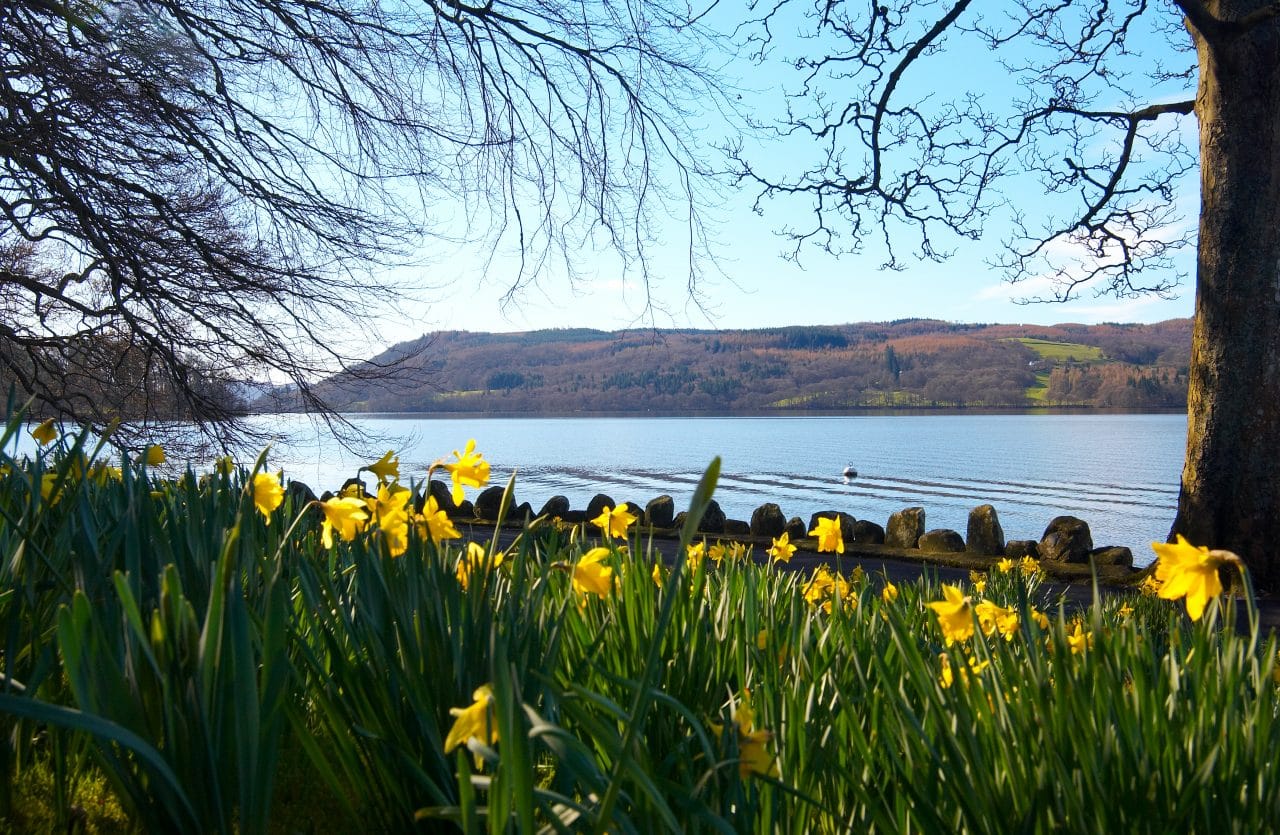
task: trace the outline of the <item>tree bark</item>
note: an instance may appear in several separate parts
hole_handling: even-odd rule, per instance
[[[1180,533],[1194,544],[1232,550],[1244,558],[1257,589],[1280,591],[1280,26],[1274,20],[1241,33],[1194,33],[1200,69],[1196,111],[1199,122],[1201,166],[1201,202],[1195,319],[1190,371],[1187,448],[1177,515],[1170,535]],[[1207,4],[1220,19],[1240,19],[1264,2]]]

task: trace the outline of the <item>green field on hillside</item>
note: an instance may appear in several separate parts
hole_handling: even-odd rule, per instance
[[[1102,351],[1098,347],[1077,343],[1056,342],[1040,339],[1023,337],[1014,339],[1036,352],[1043,359],[1055,362],[1094,362],[1101,361],[1105,358]]]

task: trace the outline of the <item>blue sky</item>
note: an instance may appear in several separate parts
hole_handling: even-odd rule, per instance
[[[883,254],[872,245],[864,252],[836,257],[814,250],[805,252],[799,265],[780,257],[787,245],[777,230],[806,221],[809,205],[779,199],[768,202],[762,215],[751,211],[752,194],[727,189],[704,216],[714,247],[694,299],[687,290],[688,263],[677,220],[659,228],[659,238],[650,246],[651,282],[647,293],[641,278],[604,247],[585,246],[573,256],[579,280],[572,282],[553,267],[513,300],[503,300],[517,268],[511,254],[462,244],[424,252],[418,264],[400,269],[392,277],[397,283],[430,288],[382,320],[376,337],[386,345],[436,330],[509,331],[585,326],[608,330],[646,326],[738,329],[927,317],[960,322],[1040,323],[1151,322],[1193,314],[1194,249],[1178,253],[1174,269],[1184,277],[1176,299],[1095,297],[1087,288],[1079,299],[1065,304],[1016,304],[1016,300],[1045,290],[1036,279],[1012,286],[987,261],[997,253],[1008,219],[997,211],[981,241],[941,241],[956,253],[942,264],[906,256],[904,271],[881,271]],[[923,90],[977,90],[992,98],[1010,95],[1009,81],[992,56],[963,43],[910,80]],[[747,97],[756,112],[781,111],[777,77],[735,61],[745,86],[760,91]],[[1034,181],[1014,179],[1004,188],[1006,198],[1031,218],[1055,209]],[[1192,176],[1176,200],[1185,224],[1194,224],[1198,198]],[[789,163],[797,148],[760,145],[756,152],[768,163]],[[1179,128],[1194,148],[1194,119],[1184,118]],[[704,140],[709,144],[721,140],[724,128],[712,123]],[[1152,90],[1155,98],[1180,98],[1184,90]],[[1151,51],[1168,51],[1168,46],[1153,38]],[[904,240],[899,249],[909,253],[913,242]]]

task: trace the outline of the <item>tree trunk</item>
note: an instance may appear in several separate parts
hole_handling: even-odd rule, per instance
[[[1196,36],[1200,73],[1196,110],[1199,121],[1201,166],[1201,206],[1195,318],[1188,399],[1188,440],[1177,515],[1172,529],[1196,545],[1233,550],[1245,560],[1257,588],[1280,591],[1280,26],[1273,20],[1240,35]],[[1228,19],[1237,19],[1261,2],[1206,4]]]

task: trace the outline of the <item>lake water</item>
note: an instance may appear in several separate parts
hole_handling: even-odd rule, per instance
[[[517,501],[529,501],[536,511],[551,495],[563,494],[579,509],[597,492],[642,505],[663,492],[674,496],[678,510],[686,506],[706,465],[718,454],[723,470],[715,497],[730,518],[748,519],[755,506],[776,501],[786,515],[805,519],[818,510],[841,510],[884,525],[890,513],[911,505],[925,507],[927,527],[965,531],[969,509],[986,502],[995,505],[1007,539],[1038,539],[1052,517],[1069,513],[1090,523],[1095,544],[1132,547],[1137,565],[1154,559],[1148,543],[1165,539],[1174,516],[1185,441],[1186,417],[1180,414],[966,414],[707,417],[425,418],[418,416],[356,416],[355,424],[400,452],[402,481],[423,477],[429,464],[473,439],[492,467],[492,482],[501,484],[515,470]],[[337,487],[367,460],[347,453],[303,417],[264,416],[253,419],[280,436],[269,463],[320,491]],[[840,474],[850,464],[859,476],[847,484]]]

